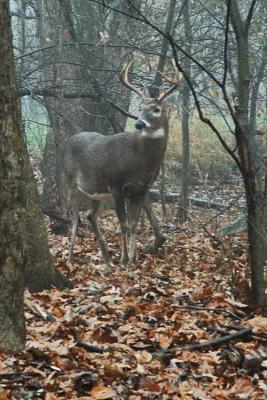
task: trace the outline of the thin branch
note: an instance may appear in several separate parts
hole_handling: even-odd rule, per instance
[[[133,7],[138,14],[142,16],[142,20],[140,21],[144,22],[170,41],[170,37],[171,38],[174,46],[184,55],[201,69],[220,87],[222,86],[220,81],[202,64],[199,62],[186,51],[176,43],[174,41],[171,34],[167,32],[166,33],[159,28],[148,20],[144,15],[140,13],[140,10],[130,1],[132,0],[127,0],[129,4]]]
[[[230,133],[231,132],[234,136],[235,132],[232,129],[221,107],[211,98],[200,92],[197,92],[196,90],[196,94],[202,97],[212,104],[217,110],[219,114],[220,114],[228,128]]]
[[[250,337],[252,334],[252,329],[250,328],[245,328],[241,330],[232,334],[227,335],[216,339],[199,343],[183,346],[183,348],[190,350],[202,349],[203,348],[213,346],[217,346],[228,342],[237,339]],[[176,350],[180,349],[178,346]]]
[[[223,308],[209,307],[194,305],[187,305],[183,306],[175,305],[176,308],[189,310],[198,311],[204,311],[217,313],[221,313],[231,317],[232,318],[240,320],[242,320],[242,318],[233,312],[229,310]]]
[[[228,52],[229,32],[230,14],[230,3],[227,4],[226,23],[225,32],[224,51],[224,71],[222,83],[223,87],[225,87],[227,77],[228,67]]]
[[[251,22],[253,15],[254,10],[257,2],[259,0],[253,0],[250,7],[247,18],[246,17],[245,28],[247,33],[248,33],[251,23]]]
[[[33,50],[15,57],[15,60],[18,60],[26,57],[31,56],[37,53],[45,51],[51,49],[55,48],[56,46],[57,41],[50,45],[44,47]],[[97,43],[93,42],[80,42],[80,45],[83,46],[88,46],[93,47],[97,45]],[[111,48],[125,48],[126,46],[122,44],[120,45],[118,45],[108,44],[108,47]],[[73,47],[77,45],[74,43],[62,43],[62,46],[65,47]],[[16,50],[20,51],[19,49]]]
[[[100,96],[92,93],[85,89],[81,91],[73,90],[74,91],[61,89],[60,88],[44,89],[33,88],[33,89],[24,88],[20,88],[18,91],[18,97],[30,96],[35,97],[35,96],[50,97],[56,97],[54,98],[60,97],[68,99],[73,99],[90,98],[94,100],[100,100]],[[107,98],[105,98],[106,101],[122,114],[127,117],[133,119],[137,120],[137,117],[130,113],[125,110],[117,104],[111,100]]]
[[[128,112],[121,107],[117,104],[115,103],[111,100],[110,99],[106,99],[109,104],[110,104],[122,114],[127,117],[133,119],[137,120],[138,118],[132,114]]]
[[[177,68],[182,72],[185,79],[191,90],[199,116],[200,119],[205,123],[213,130],[220,142],[226,150],[231,156],[234,160],[240,169],[240,171],[242,167],[240,161],[227,144],[222,137],[220,133],[216,127],[209,118],[205,117],[202,111],[198,98],[197,94],[193,85],[191,81],[185,72],[183,68],[179,62],[178,63],[176,48],[173,38],[170,36],[169,38],[172,48],[175,61]]]
[[[94,94],[85,89],[81,91],[61,90],[59,90],[60,88],[39,89],[37,88],[30,89],[26,88],[19,88],[18,91],[18,95],[19,97],[28,96],[33,96],[54,97],[60,97],[72,99],[79,98],[90,98],[94,100],[99,100],[99,95]]]
[[[11,12],[11,17],[16,17],[21,18],[27,20],[36,20],[37,18],[37,16],[28,16],[26,15],[21,12]]]

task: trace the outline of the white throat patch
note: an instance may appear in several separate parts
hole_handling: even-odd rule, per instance
[[[145,128],[142,132],[142,136],[145,137],[153,139],[163,138],[164,136],[164,129],[162,128],[159,129],[152,132],[146,131]]]

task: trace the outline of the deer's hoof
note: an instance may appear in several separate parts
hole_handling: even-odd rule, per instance
[[[129,259],[130,263],[136,264],[137,263],[137,259],[136,256],[130,257],[130,261]]]
[[[160,236],[160,237],[155,239],[154,247],[155,248],[153,249],[155,253],[166,241],[166,237],[164,236]]]
[[[125,254],[121,256],[120,263],[121,264],[124,266],[127,266],[129,262],[129,258],[127,254],[126,256]]]
[[[120,263],[121,265],[125,267],[128,266],[129,263],[129,259],[124,259],[122,260],[121,258]]]

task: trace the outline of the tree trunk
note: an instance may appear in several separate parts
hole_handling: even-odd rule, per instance
[[[266,215],[267,189],[266,187],[267,181],[265,181],[265,190],[263,184],[261,170],[258,166],[258,156],[255,152],[255,142],[256,138],[249,124],[249,98],[250,72],[248,35],[249,25],[243,20],[236,0],[231,0],[230,7],[230,19],[235,34],[237,50],[238,79],[238,101],[236,107],[236,117],[237,121],[235,131],[241,163],[241,170],[245,186],[248,220],[248,228],[249,250],[251,274],[251,288],[252,302],[260,306],[265,307],[265,301],[264,267],[267,256],[267,220]]]
[[[25,169],[24,171],[27,190],[26,209],[26,216],[25,220],[26,224],[25,247],[26,261],[24,277],[24,285],[31,291],[38,291],[55,287],[62,289],[66,287],[70,288],[72,285],[68,279],[55,268],[51,254],[50,254],[46,229],[42,212],[40,206],[40,201],[36,183],[35,183],[31,166],[25,145],[23,145],[23,155],[25,162]]]
[[[153,83],[151,88],[150,89],[150,93],[151,97],[155,98],[159,96],[159,88],[162,82],[163,77],[162,76],[165,67],[169,45],[169,41],[168,41],[167,37],[163,36],[161,43],[159,62],[158,63],[157,69]],[[175,13],[176,0],[171,0],[169,5],[167,18],[165,26],[165,30],[164,30],[166,34],[170,34],[172,30],[173,21]]]
[[[49,249],[47,234],[46,228],[42,211],[39,205],[40,203],[39,195],[36,184],[34,180],[30,163],[25,147],[24,150],[24,156],[27,161],[26,168],[26,175],[28,195],[26,205],[27,210],[26,219],[26,251],[25,282],[25,286],[32,292],[39,291],[56,287],[60,289],[71,288],[72,286],[71,282],[61,273],[56,269],[51,255]]]
[[[55,146],[55,141],[53,129],[49,126],[46,138],[46,141],[43,156],[40,167],[42,175],[43,181],[43,185],[41,197],[41,203],[43,209],[55,209],[59,203],[57,187],[56,178],[56,169]]]
[[[23,349],[25,342],[25,327],[23,309],[23,296],[24,286],[23,275],[25,260],[24,242],[25,238],[26,196],[25,164],[23,154],[23,144],[19,129],[19,115],[16,97],[15,70],[11,46],[11,34],[9,8],[9,2],[5,0],[0,0],[0,7],[0,110],[1,114],[0,121],[0,178],[1,184],[0,207],[1,212],[0,227],[0,317],[0,349],[6,351],[17,351]]]
[[[186,221],[188,217],[189,199],[189,190],[190,150],[189,127],[190,116],[189,112],[190,102],[190,89],[185,79],[182,84],[182,153],[182,163],[181,186],[181,195],[178,204],[178,210],[177,217],[179,222],[182,223]],[[192,33],[190,17],[190,0],[189,0],[184,3],[183,13],[184,21],[185,42],[186,42],[185,48],[187,53],[191,55],[192,39]],[[186,64],[184,68],[187,75],[191,80],[191,63],[188,57],[185,61]]]
[[[189,91],[190,90],[186,82],[183,82],[182,95],[182,108],[183,106],[182,115],[182,162],[181,183],[180,196],[178,204],[178,208],[177,217],[179,222],[183,223],[187,221],[189,204],[189,180],[190,158],[190,151],[189,128],[189,123],[190,119],[189,110],[189,104],[190,100]]]
[[[264,272],[264,268],[267,258],[267,236],[266,232],[267,220],[267,200],[265,196],[256,197],[260,194],[252,191],[247,186],[246,190],[247,192],[248,234],[251,271],[251,295],[253,302],[261,306],[266,306]]]

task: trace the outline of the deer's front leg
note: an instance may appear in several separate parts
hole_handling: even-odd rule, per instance
[[[136,244],[136,233],[137,225],[139,220],[140,214],[141,209],[143,205],[143,199],[142,195],[137,197],[129,198],[128,203],[128,217],[130,229],[130,250],[129,255],[130,261],[135,262],[136,262],[137,255]]]
[[[121,258],[120,262],[124,265],[126,265],[127,264],[129,260],[127,246],[127,221],[125,203],[125,199],[123,195],[120,192],[116,191],[112,191],[113,199],[114,197],[115,208],[119,221],[120,225],[122,238],[121,239],[121,245],[122,249]]]
[[[74,210],[73,208],[73,217],[71,233],[71,242],[69,250],[68,261],[68,263],[72,264],[73,252],[74,246],[77,233],[78,223],[79,216],[78,209],[79,208],[75,208]]]

